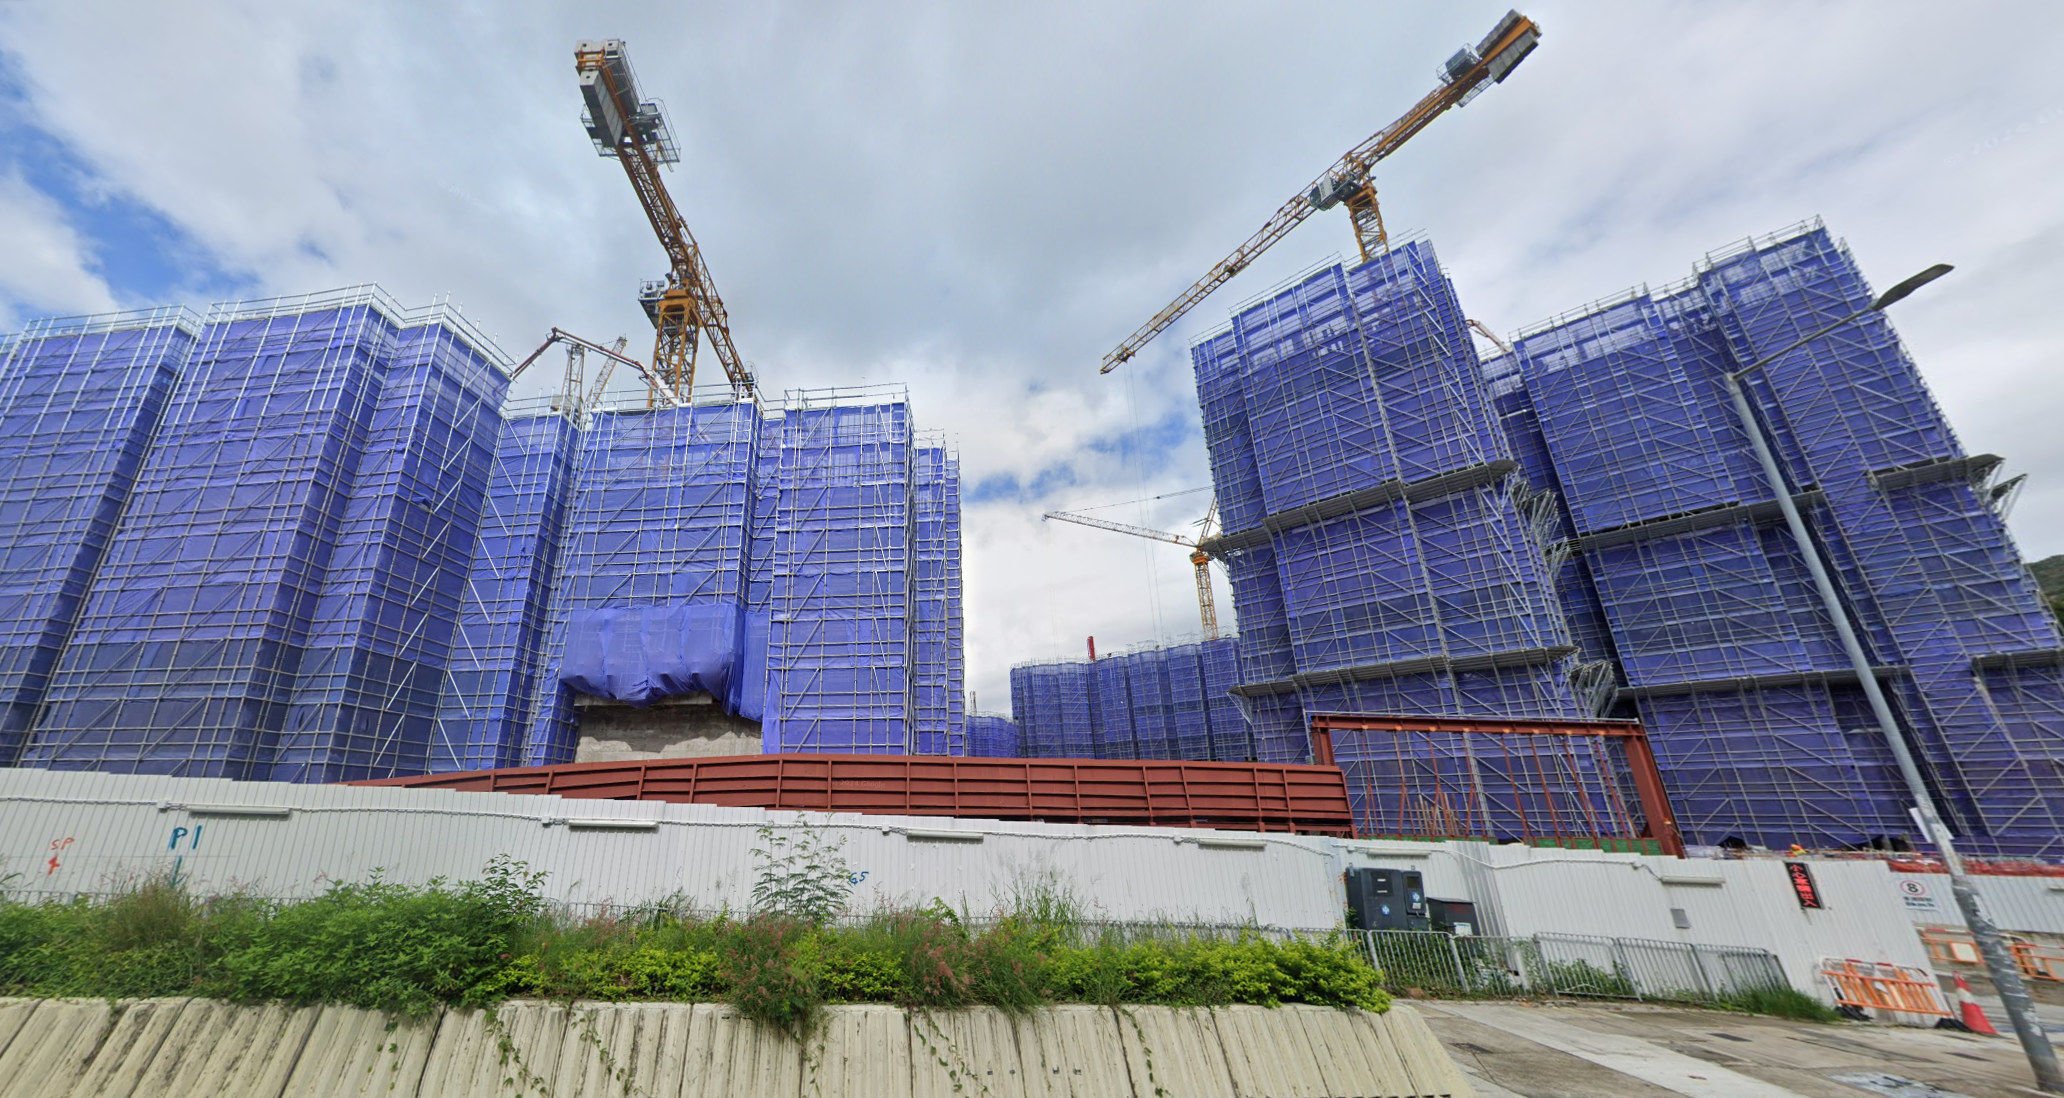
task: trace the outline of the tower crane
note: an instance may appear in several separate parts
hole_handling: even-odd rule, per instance
[[[1491,84],[1501,82],[1537,45],[1541,29],[1530,19],[1512,10],[1474,47],[1462,47],[1444,63],[1441,83],[1406,113],[1347,152],[1304,190],[1284,204],[1267,223],[1105,356],[1099,372],[1108,373],[1137,354],[1147,344],[1314,213],[1344,204],[1350,215],[1362,261],[1366,262],[1389,249],[1371,174],[1377,164],[1451,108],[1464,105]]]
[[[726,312],[698,245],[660,178],[659,167],[679,162],[679,151],[661,103],[642,99],[621,39],[580,41],[574,55],[584,103],[583,122],[599,154],[620,162],[670,262],[666,277],[642,285],[639,299],[655,328],[653,404],[664,404],[657,394],[664,388],[678,405],[691,399],[700,336],[706,336],[738,399],[755,396],[755,376],[734,347]]]
[[[1049,512],[1043,515],[1043,519],[1058,520],[1104,530],[1176,544],[1190,548],[1202,628],[1208,638],[1215,639],[1220,635],[1209,569],[1210,557],[1199,548],[1200,542],[1208,540],[1217,519],[1217,501],[1214,497],[1195,537],[1112,521],[1093,516],[1069,512]]]

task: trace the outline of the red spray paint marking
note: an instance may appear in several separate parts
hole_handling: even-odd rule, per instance
[[[53,840],[50,845],[52,853],[47,863],[46,876],[53,875],[62,865],[58,854],[75,842],[75,837],[65,837],[65,838]]]

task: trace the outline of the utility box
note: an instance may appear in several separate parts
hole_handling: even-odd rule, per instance
[[[1431,929],[1459,936],[1471,936],[1478,932],[1477,918],[1473,902],[1467,901],[1429,898],[1427,902]]]
[[[1362,867],[1348,870],[1345,879],[1351,926],[1360,930],[1428,930],[1430,924],[1422,874],[1417,871]]]

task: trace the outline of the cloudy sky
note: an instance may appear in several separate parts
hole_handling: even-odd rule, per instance
[[[1185,636],[1197,628],[1182,550],[1039,520],[1045,509],[1103,506],[1111,518],[1180,530],[1198,515],[1208,479],[1186,349],[1240,302],[1353,247],[1343,215],[1319,215],[1116,375],[1095,373],[1101,354],[1255,228],[1300,184],[1430,89],[1440,60],[1490,28],[1507,3],[703,4],[494,2],[208,3],[0,0],[0,332],[34,316],[298,292],[374,280],[410,304],[447,294],[512,352],[524,353],[552,326],[647,344],[634,288],[664,265],[618,168],[597,158],[580,127],[570,48],[579,37],[625,37],[647,91],[668,103],[684,154],[668,183],[706,250],[742,349],[769,389],[907,383],[921,423],[953,437],[966,466],[969,679],[984,709],[1005,709],[1011,662]],[[2012,521],[2030,558],[2064,550],[2064,395],[2056,352],[2064,320],[2064,104],[2052,76],[2064,33],[2049,3],[1640,4],[1538,0],[1525,9],[1545,27],[1544,43],[1514,78],[1419,136],[1378,175],[1390,226],[1433,239],[1470,315],[1507,332],[1641,282],[1676,281],[1708,250],[1822,215],[1881,286],[1939,259],[1958,273],[1900,308],[1896,321],[1970,450],[1999,452],[2032,478]]]

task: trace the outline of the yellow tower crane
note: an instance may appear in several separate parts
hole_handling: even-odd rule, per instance
[[[600,155],[619,160],[671,264],[666,278],[643,284],[639,298],[656,330],[651,404],[687,403],[692,397],[700,334],[707,337],[739,400],[755,396],[755,377],[734,346],[725,309],[696,242],[660,178],[659,167],[679,162],[679,151],[660,102],[642,99],[621,39],[581,41],[576,47],[575,58],[584,104],[583,122]]]
[[[1346,205],[1364,263],[1388,250],[1388,237],[1383,225],[1372,176],[1374,166],[1448,110],[1463,105],[1493,83],[1501,82],[1536,46],[1541,30],[1532,20],[1512,10],[1476,46],[1459,49],[1443,66],[1442,82],[1401,117],[1350,150],[1306,188],[1283,205],[1266,224],[1104,357],[1099,372],[1108,373],[1129,359],[1219,287],[1229,281],[1314,212]]]
[[[1217,502],[1214,497],[1195,537],[1117,522],[1083,514],[1067,512],[1047,512],[1043,519],[1058,520],[1094,528],[1176,544],[1190,548],[1202,628],[1208,638],[1215,639],[1220,635],[1209,568],[1210,557],[1199,547],[1200,543],[1209,539],[1217,519]]]

